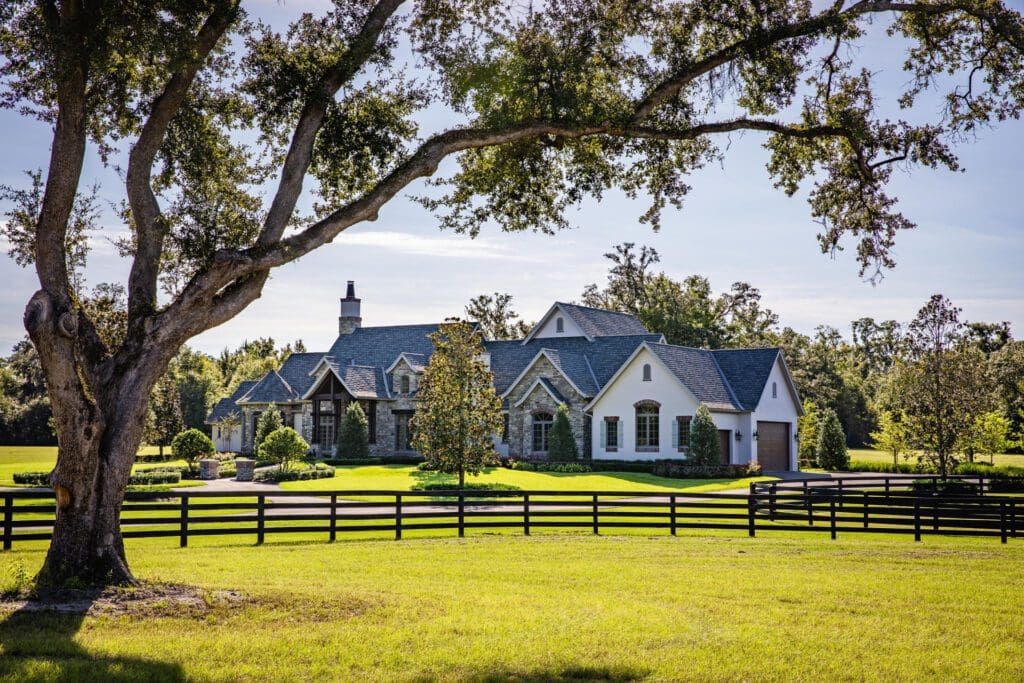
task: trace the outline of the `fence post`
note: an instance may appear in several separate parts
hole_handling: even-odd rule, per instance
[[[748,498],[748,533],[750,537],[755,537],[756,533],[756,501],[754,495],[750,495]]]
[[[187,547],[188,543],[188,494],[180,494],[180,530],[179,535],[180,547],[183,548]]]
[[[464,493],[459,492],[458,501],[458,537],[464,537],[464,527],[465,523],[464,516],[464,500],[465,498]]]
[[[523,527],[525,536],[530,536],[530,498],[529,494],[523,494]]]
[[[676,495],[672,494],[670,497],[670,531],[671,535],[676,536]]]
[[[777,485],[773,482],[770,486],[769,511],[769,515],[770,521],[774,522],[776,515],[776,495]]]
[[[1009,501],[1010,515],[1010,536],[1013,538],[1017,538],[1017,529],[1015,505],[1015,501]]]
[[[402,494],[396,494],[395,499],[395,540],[401,540],[402,536]]]
[[[259,495],[258,498],[257,534],[257,544],[260,545],[264,543],[265,529],[265,495]]]
[[[841,476],[838,480],[838,489],[839,507],[842,508],[843,506],[843,479]]]
[[[915,542],[921,542],[921,531],[920,508],[920,501],[915,499],[914,506],[914,528]]]
[[[599,512],[598,501],[598,497],[595,493],[592,498],[593,510],[593,532],[596,536],[599,532],[599,528],[598,517]]]
[[[1003,544],[1007,543],[1008,534],[1007,531],[1007,520],[1006,505],[1005,501],[1000,501],[1000,537]]]
[[[334,542],[336,538],[337,510],[337,494],[331,494],[330,519],[330,525],[329,538],[330,542]]]
[[[887,476],[884,480],[885,484],[885,495],[887,502],[890,496],[890,480]]]
[[[863,525],[865,529],[869,528],[869,492],[864,490],[863,495]]]
[[[831,539],[835,540],[837,535],[836,532],[836,509],[835,498],[830,501],[830,531]]]
[[[937,532],[939,529],[939,501],[934,498],[931,502],[932,506],[933,518],[933,530]]]
[[[8,494],[5,496],[4,511],[3,546],[3,551],[11,550],[13,538],[13,495]]]
[[[984,475],[979,475],[978,480],[979,478],[978,485],[978,495],[983,497],[984,493],[984,483],[985,479]]]

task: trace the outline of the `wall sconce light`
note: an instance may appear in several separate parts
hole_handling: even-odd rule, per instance
[[[756,431],[754,431],[752,435],[753,440],[757,441],[759,436],[758,432]]]
[[[795,441],[799,441],[800,439],[800,437],[799,432],[794,432],[793,437]]]
[[[740,442],[742,439],[742,435],[739,431],[735,431],[734,433],[734,437],[736,442]]]

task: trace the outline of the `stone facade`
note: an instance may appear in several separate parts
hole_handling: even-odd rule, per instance
[[[545,356],[535,362],[506,397],[509,414],[509,455],[518,458],[545,458],[546,454],[532,452],[533,418],[534,413],[544,412],[554,415],[558,408],[558,403],[543,387],[534,384],[538,378],[545,377],[566,401],[569,408],[569,421],[581,457],[588,452],[585,448],[584,409],[588,399],[580,394],[551,363]]]

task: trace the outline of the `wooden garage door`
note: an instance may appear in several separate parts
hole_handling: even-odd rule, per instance
[[[730,464],[731,460],[731,440],[730,438],[731,434],[730,430],[718,430],[721,449],[722,464]]]
[[[757,459],[764,470],[789,470],[789,427],[789,423],[758,421],[757,426],[758,439],[757,444]]]

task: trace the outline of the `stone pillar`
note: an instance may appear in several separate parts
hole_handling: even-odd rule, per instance
[[[208,458],[199,460],[200,468],[200,480],[214,480],[218,479],[219,469],[219,461],[212,458]]]
[[[254,478],[254,474],[255,460],[246,458],[238,458],[235,460],[236,468],[236,475],[235,480],[242,482],[251,482]]]

